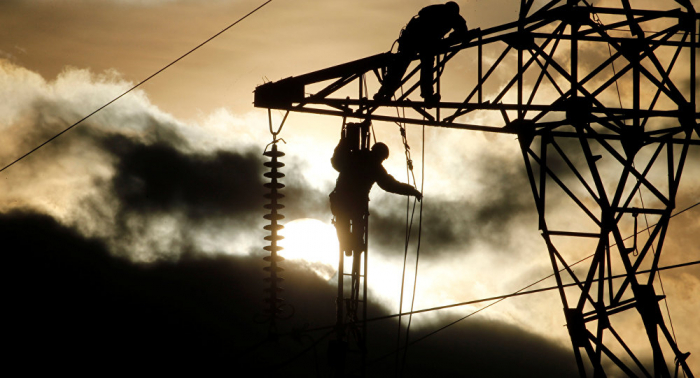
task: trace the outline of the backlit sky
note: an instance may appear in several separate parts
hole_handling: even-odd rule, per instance
[[[254,322],[254,314],[262,311],[263,181],[262,150],[270,140],[265,111],[251,106],[255,86],[387,51],[406,22],[431,0],[274,0],[263,9],[53,143],[0,175],[0,231],[8,242],[4,248],[17,290],[12,289],[15,320],[29,331],[13,333],[18,361],[53,358],[61,367],[71,367],[70,347],[98,366],[155,352],[154,362],[172,366],[178,358],[217,363],[240,357],[239,352],[265,339],[265,329]],[[261,4],[262,0],[1,0],[0,13],[0,161],[3,166],[129,88]],[[473,132],[429,130],[426,143],[425,228],[415,309],[510,293],[550,273],[551,266],[537,227],[537,216],[516,139]],[[568,376],[575,368],[559,297],[554,293],[510,299],[417,346],[408,365],[413,374],[470,370],[481,376]],[[292,114],[283,130],[287,221],[308,217],[330,225],[327,197],[337,177],[329,162],[341,124],[331,117]],[[372,218],[370,291],[375,315],[397,312],[406,201],[374,189],[371,196]],[[284,297],[297,308],[295,316],[279,327],[320,326],[334,322],[334,286],[318,276],[308,262],[288,261]],[[695,313],[700,306],[700,268],[692,267],[662,273],[680,349],[693,352],[689,362],[696,375],[700,370],[700,326]],[[672,219],[660,266],[700,259],[700,207]],[[470,28],[485,28],[517,19],[518,0],[470,0],[458,2]],[[678,210],[700,202],[700,150],[692,150],[678,197]],[[399,180],[406,181],[405,162],[396,125],[376,123],[377,138],[388,143],[393,153],[384,166]],[[258,364],[279,363],[310,344],[302,338],[301,344],[265,345],[243,358]],[[414,317],[415,332],[423,334],[475,310],[482,305]],[[313,375],[314,359],[310,354],[288,367],[298,374]],[[409,142],[416,162],[421,152],[420,128],[409,126]],[[370,328],[377,339],[394,339],[395,325]],[[375,344],[369,359],[390,352],[393,344]],[[661,6],[657,2],[631,0],[633,7]],[[472,74],[465,59],[465,77]]]

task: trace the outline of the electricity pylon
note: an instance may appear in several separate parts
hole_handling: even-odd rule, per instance
[[[659,279],[658,266],[689,148],[700,145],[697,72],[699,18],[689,0],[657,2],[669,9],[657,10],[632,9],[628,0],[621,0],[619,8],[592,7],[584,1],[554,0],[536,8],[533,0],[520,0],[519,20],[472,33],[470,40],[438,46],[433,75],[437,91],[451,60],[460,53],[472,57],[475,64],[464,76],[472,75],[474,85],[465,85],[465,97],[450,102],[442,93],[442,102],[427,104],[415,96],[421,69],[417,55],[402,82],[402,91],[389,100],[374,101],[369,90],[379,87],[396,54],[385,53],[260,86],[255,90],[255,106],[327,115],[517,135],[539,218],[539,227],[552,264],[580,376],[605,377],[622,373],[629,376],[670,377],[682,372],[693,378],[686,362],[688,355],[679,349],[658,305],[662,297],[653,286]],[[573,268],[573,262],[592,254],[592,258]],[[562,208],[575,218],[560,218]],[[625,276],[620,282],[612,279],[617,273]],[[404,115],[396,116],[396,108],[403,108]],[[470,123],[468,119],[480,119],[482,124]],[[573,289],[563,287],[573,281]],[[633,233],[631,240],[622,237]]]

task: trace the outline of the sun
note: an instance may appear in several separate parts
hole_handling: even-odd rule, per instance
[[[306,218],[302,218],[286,223],[280,233],[285,238],[278,243],[285,248],[279,254],[288,260],[300,260],[305,262],[309,265],[310,269],[324,279],[329,280],[335,273],[337,269],[338,257],[338,242],[334,226],[316,219]]]

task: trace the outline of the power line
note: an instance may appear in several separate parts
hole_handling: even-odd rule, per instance
[[[460,322],[474,315],[511,297],[524,295],[559,289],[558,286],[526,291],[525,290],[555,275],[551,274],[535,282],[530,284],[511,294],[448,305],[416,311],[412,311],[410,314],[440,310],[449,308],[495,300],[495,301],[464,316],[425,335],[408,343],[404,346],[396,349],[367,363],[367,365],[372,365],[403,350]],[[691,262],[658,268],[655,270],[658,271],[700,264],[700,260]],[[388,319],[409,314],[410,313],[403,313],[375,318],[366,320],[367,322]],[[700,201],[670,216],[672,218],[700,205]],[[599,282],[606,279],[613,279],[627,277],[627,274],[613,276],[602,279],[594,280]],[[646,231],[657,224],[654,224],[622,240],[626,240],[637,234]],[[574,266],[594,256],[590,255],[568,266],[570,267]],[[579,285],[576,283],[563,284],[562,287],[569,287]],[[638,271],[634,274],[641,274],[648,273],[652,270]],[[315,330],[320,330],[324,328],[319,328]],[[562,272],[565,268],[558,271]]]
[[[527,289],[540,283],[553,276],[555,274],[551,274],[522,288],[514,293],[464,302],[420,310],[378,317],[365,320],[366,322],[370,322],[389,319],[414,314],[434,311],[491,301],[493,302],[462,317],[417,339],[412,341],[403,347],[398,347],[394,351],[390,352],[367,363],[367,365],[371,365],[380,361],[403,350],[409,346],[413,345],[450,327],[474,315],[511,297],[520,296],[554,290],[560,288],[556,286],[526,291]],[[666,270],[695,265],[700,264],[700,260],[690,262],[657,268],[656,271]],[[670,216],[672,218],[700,205],[700,201]],[[306,332],[312,332],[333,329],[335,325],[306,330]],[[594,256],[590,255],[568,266],[570,267],[574,266]],[[609,277],[602,279],[614,279],[627,277],[626,273]],[[651,270],[637,271],[635,274],[643,274],[651,272]],[[569,287],[577,285],[577,283],[569,283],[561,286],[564,287]],[[634,236],[633,235],[623,239],[624,241]],[[639,233],[646,231],[646,229],[637,232]],[[656,225],[652,225],[647,228],[648,229]],[[351,325],[355,323],[349,323],[346,325]],[[601,281],[601,278],[594,281]],[[562,268],[560,272],[566,269]]]
[[[368,365],[378,362],[408,347],[440,332],[474,315],[511,297],[558,289],[558,286],[541,289],[533,290],[527,292],[523,291],[555,275],[551,274],[531,284],[526,286],[512,294],[473,301],[453,305],[443,306],[437,308],[421,310],[423,312],[431,311],[463,305],[472,304],[497,299],[496,301],[485,306],[462,317],[415,340],[402,347],[369,362]],[[700,260],[692,262],[664,267],[655,269],[658,271],[698,264],[700,264]],[[700,201],[670,216],[669,219],[681,214],[699,205]],[[624,239],[626,240],[655,226],[654,224]],[[574,266],[594,256],[590,255],[570,265]],[[612,279],[624,277],[628,275],[618,275],[609,277],[603,279]],[[568,287],[578,285],[575,283],[563,284],[562,287]],[[650,270],[636,272],[636,274],[641,274],[650,272]],[[563,267],[559,272],[565,270]],[[383,317],[390,318],[395,316]],[[601,281],[601,278],[595,281]]]
[[[444,309],[494,300],[496,301],[446,325],[423,336],[411,342],[407,345],[369,362],[368,365],[378,362],[406,348],[427,338],[484,310],[502,301],[511,297],[519,296],[554,290],[558,289],[558,286],[544,288],[527,291],[522,291],[550,277],[546,277],[521,289],[515,293],[465,302],[455,304],[420,310],[411,313],[414,314]],[[700,260],[658,268],[657,271],[677,268],[700,264]],[[622,274],[594,280],[599,282],[608,279],[626,278],[627,274]],[[370,319],[366,321],[380,320],[392,318],[399,315],[389,315],[383,317]],[[569,287],[579,285],[576,283],[562,284],[562,287]],[[650,270],[636,272],[636,274],[642,274],[652,272]],[[406,315],[410,313],[405,313],[401,315]]]
[[[423,313],[441,310],[497,300],[501,301],[508,298],[544,292],[558,289],[560,286],[554,286],[526,291],[523,291],[551,277],[551,275],[539,280],[513,293],[457,303],[396,314],[387,315],[368,319],[365,322],[371,322],[389,319],[407,315]],[[656,271],[673,269],[700,264],[700,260],[656,268]],[[593,281],[600,281],[610,279],[624,278],[628,276],[626,273],[602,278],[596,279]],[[335,325],[331,326],[327,326],[306,330],[306,332],[311,332],[325,330],[335,327]],[[578,285],[578,283],[568,283],[561,286],[564,288]],[[642,270],[634,274],[641,274],[649,273],[653,270]],[[573,266],[589,258],[589,256],[569,266]],[[354,324],[360,322],[349,322],[348,325]]]
[[[167,69],[195,51],[253,14],[273,0],[267,0],[267,1],[236,21],[212,36],[159,70],[140,82],[118,96],[94,111],[52,137],[7,165],[0,169],[0,173],[54,140],[97,113],[147,82],[151,79]]]
[[[552,287],[544,289],[539,289],[527,292],[521,293],[525,290],[553,276],[553,273],[526,286],[511,294],[487,298],[427,309],[372,318],[365,321],[369,322],[383,320],[406,315],[443,309],[494,300],[500,301],[511,297],[551,290],[559,287]],[[687,263],[658,268],[657,270],[664,270],[692,265],[696,264],[700,264],[700,260]],[[700,205],[700,201],[670,216],[672,218]],[[325,330],[335,327],[335,325],[307,329],[306,332],[311,332]],[[589,255],[569,265],[569,267],[572,267],[594,256],[595,255]],[[626,275],[619,275],[605,278],[615,278],[626,277]],[[638,271],[636,274],[648,273],[649,271]],[[565,284],[563,287],[573,286],[575,284]],[[634,236],[633,235],[623,239],[624,241]],[[638,233],[646,231],[646,229],[638,231]],[[565,267],[558,271],[560,272],[564,271]],[[499,302],[496,302],[486,307],[488,307]],[[355,323],[346,323],[350,325]],[[653,224],[650,228],[657,224]]]
[[[509,298],[554,290],[559,289],[559,286],[555,286],[525,291],[531,287],[536,285],[552,277],[555,274],[551,274],[526,286],[515,292],[508,294],[447,305],[403,313],[388,315],[364,320],[367,322],[371,322],[390,319],[398,317],[447,309],[485,302],[495,301],[427,334],[406,344],[406,345],[375,359],[366,364],[371,365],[380,361],[448,328],[476,314]],[[667,270],[700,264],[699,260],[657,268],[656,271]],[[672,218],[700,205],[700,201],[670,216]],[[627,277],[627,274],[621,274],[594,280],[599,282],[603,280],[623,278]],[[333,325],[306,330],[305,332],[312,332],[332,329],[337,326]],[[568,266],[572,267],[594,256],[589,255]],[[562,284],[562,287],[570,287],[578,285],[577,283]],[[637,271],[635,274],[643,274],[651,272],[651,270]],[[646,229],[638,231],[639,234],[656,225],[652,225]],[[354,324],[357,322],[350,322],[345,325],[350,325]],[[635,235],[632,235],[622,240],[627,240]],[[563,267],[559,272],[565,271]],[[328,335],[324,335],[321,339],[325,338]]]
[[[403,313],[403,316],[408,315],[429,312],[446,309],[495,300],[537,293],[559,289],[559,286],[551,286],[544,288],[536,289],[527,291],[523,291],[525,288],[513,293],[463,302],[419,310]],[[700,264],[700,260],[699,260],[673,265],[658,268],[657,271],[672,269]],[[607,277],[595,279],[594,282],[598,282],[610,279],[615,279],[628,277],[628,274],[620,274]],[[369,319],[367,321],[381,320],[399,316],[399,314],[390,315]],[[580,285],[576,282],[572,283],[562,284],[561,287],[565,288]],[[643,274],[653,272],[650,268],[649,270],[638,271],[634,274]],[[527,286],[528,288],[542,281],[542,280]]]

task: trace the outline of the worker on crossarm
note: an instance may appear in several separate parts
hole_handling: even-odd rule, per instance
[[[353,150],[349,138],[343,137],[335,149],[331,162],[334,169],[339,172],[335,189],[330,195],[331,210],[335,218],[335,225],[341,247],[349,257],[353,251],[360,253],[364,250],[364,226],[368,211],[369,192],[375,182],[385,191],[398,194],[415,196],[420,202],[422,194],[412,186],[398,181],[384,169],[382,162],[389,157],[389,148],[383,143],[375,143],[370,151],[366,150]]]
[[[402,31],[398,40],[398,52],[394,55],[393,60],[388,67],[381,88],[374,96],[374,100],[382,100],[390,98],[398,88],[407,68],[417,53],[420,57],[421,67],[420,82],[421,96],[429,103],[440,102],[440,95],[434,93],[433,84],[433,77],[434,61],[437,54],[436,48],[447,33],[453,31],[447,38],[456,41],[466,40],[468,36],[468,30],[465,19],[459,13],[459,6],[454,0],[444,4],[437,4],[428,6],[420,10],[417,16],[413,17]]]

